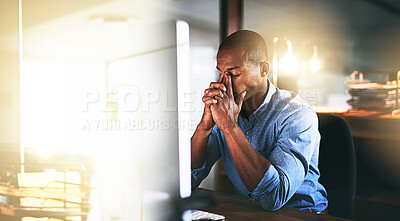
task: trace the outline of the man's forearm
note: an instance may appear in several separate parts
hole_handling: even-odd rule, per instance
[[[239,126],[234,126],[236,127],[231,127],[225,130],[224,133],[227,144],[228,147],[236,168],[244,184],[249,191],[253,191],[257,186],[264,176],[265,173],[268,169],[271,164],[268,160],[255,151],[243,133]]]
[[[204,129],[201,124],[199,124],[196,129],[191,139],[191,168],[193,169],[200,168],[203,164],[205,160],[205,156],[208,142],[212,129]]]

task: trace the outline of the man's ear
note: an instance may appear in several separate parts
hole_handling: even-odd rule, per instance
[[[268,61],[264,61],[260,63],[260,72],[262,77],[268,76],[267,75],[269,71],[269,65]]]

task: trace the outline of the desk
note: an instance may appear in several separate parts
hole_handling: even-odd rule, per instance
[[[266,220],[283,221],[298,221],[302,220],[315,221],[330,221],[348,220],[327,215],[320,215],[292,208],[284,207],[274,212],[270,212],[263,210],[257,202],[248,199],[233,195],[221,193],[213,191],[203,189],[199,189],[195,191],[210,193],[214,198],[216,202],[216,205],[202,210],[223,215],[226,221]]]

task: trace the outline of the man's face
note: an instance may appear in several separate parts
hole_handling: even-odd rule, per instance
[[[264,79],[261,76],[261,72],[260,65],[257,65],[247,59],[247,56],[245,50],[241,48],[234,48],[232,49],[223,49],[218,51],[217,58],[217,67],[219,75],[224,74],[232,77],[232,84],[234,96],[235,95],[239,94],[245,90],[247,91],[245,98],[245,100],[253,96],[257,91],[259,87],[263,82]]]

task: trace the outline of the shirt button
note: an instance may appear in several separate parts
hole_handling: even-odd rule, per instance
[[[261,117],[257,119],[259,120],[260,121],[261,121]]]
[[[250,131],[247,131],[246,134],[249,135],[250,135]]]

